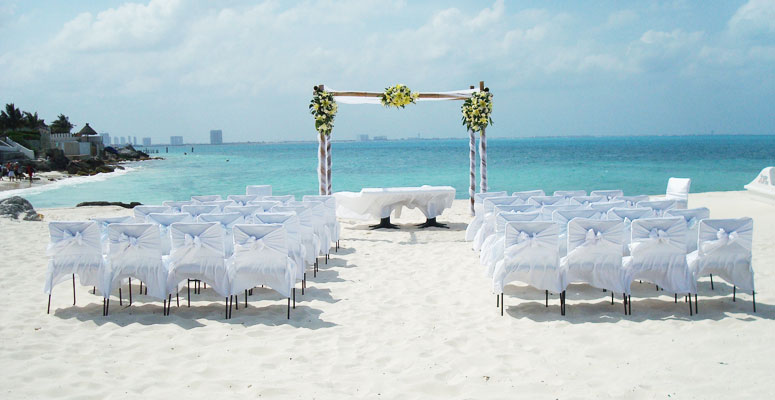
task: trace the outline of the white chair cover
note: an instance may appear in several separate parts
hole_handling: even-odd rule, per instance
[[[571,205],[569,204],[562,204],[558,205],[548,205],[541,207],[539,211],[540,213],[540,220],[550,222],[552,221],[554,211],[559,210],[572,210],[584,208],[584,206],[576,204]]]
[[[585,190],[558,190],[553,193],[554,196],[559,196],[563,197],[567,200],[568,200],[573,197],[575,197],[586,196],[587,194]]]
[[[272,196],[272,189],[271,185],[250,185],[246,187],[246,195],[255,195],[260,198],[266,196]]]
[[[664,216],[665,211],[676,208],[676,200],[654,200],[652,201],[642,201],[637,203],[637,207],[641,208],[645,207],[650,208],[653,210],[656,217],[660,217]]]
[[[81,286],[95,286],[106,296],[103,280],[103,259],[100,241],[100,229],[96,221],[82,222],[49,222],[50,242],[47,249],[47,254],[50,258],[47,269],[44,293],[51,294],[52,287],[69,279],[73,274],[77,275]]]
[[[151,223],[145,224],[110,224],[109,229],[109,241],[108,262],[105,269],[104,284],[107,293],[111,293],[121,282],[125,278],[137,278],[146,285],[148,295],[158,299],[165,300],[168,293],[167,286],[168,270],[162,260],[162,253],[159,226]],[[154,213],[148,215],[164,215]]]
[[[171,225],[170,230],[172,245],[171,253],[168,259],[169,276],[168,283],[168,293],[176,292],[181,282],[188,279],[204,281],[212,287],[221,297],[228,297],[231,293],[230,281],[228,271],[224,263],[223,236],[221,224],[214,222],[209,223],[175,223]]]
[[[265,224],[263,225],[235,225],[234,230],[234,254],[229,263],[229,273],[231,284],[231,294],[239,294],[244,291],[260,285],[266,285],[289,299],[296,280],[295,274],[296,268],[294,263],[288,256],[286,233],[282,224]]]
[[[102,249],[103,254],[106,254],[108,250],[108,245],[109,241],[108,236],[108,225],[112,223],[130,223],[135,222],[134,217],[130,216],[122,216],[120,217],[96,217],[91,219],[99,224],[101,234],[100,238]]]
[[[331,243],[330,235],[327,224],[327,210],[322,202],[314,201],[291,201],[287,204],[290,206],[299,206],[306,207],[311,213],[314,231],[319,241],[319,245],[320,255],[328,254],[330,249]]]
[[[206,202],[217,201],[222,200],[221,196],[219,195],[199,195],[195,196],[191,196],[191,200],[195,203],[194,204],[200,203],[199,204]]]
[[[505,227],[508,222],[529,221],[537,221],[540,217],[540,213],[535,210],[530,212],[498,212],[496,218],[495,233],[486,239],[483,244],[480,254],[480,263],[484,266],[487,277],[491,278],[497,262],[503,259],[504,249]]]
[[[199,215],[204,214],[218,212],[218,207],[214,205],[203,205],[200,204],[196,205],[186,205],[181,207],[181,212],[187,213],[191,215],[192,217],[197,218]]]
[[[749,218],[742,218],[738,219],[706,219],[699,222],[699,249],[687,257],[690,263],[690,267],[695,278],[711,274],[719,276],[726,281],[745,291],[750,292],[754,291],[754,274],[751,261],[752,259],[753,220]]]
[[[687,225],[687,253],[690,253],[698,249],[698,242],[699,222],[710,217],[710,209],[703,207],[700,208],[686,209],[669,209],[663,214],[667,217],[680,217],[684,218]]]
[[[671,177],[668,181],[666,192],[666,199],[671,200],[676,200],[676,208],[684,209],[688,207],[688,196],[691,184],[691,179],[687,178],[679,178]]]
[[[617,197],[623,196],[624,194],[622,190],[595,190],[591,192],[590,193],[591,196],[601,196],[605,198],[605,201],[611,201],[613,200]]]
[[[182,206],[186,205],[190,205],[194,203],[193,201],[189,200],[187,201],[166,201],[162,202],[162,205],[170,208],[170,212],[174,213],[178,213],[182,212]]]
[[[627,256],[630,254],[629,249],[629,245],[631,241],[631,224],[633,220],[644,218],[653,218],[654,216],[653,210],[649,208],[613,208],[607,212],[607,219],[617,221],[621,221],[623,224],[622,256]]]
[[[527,200],[527,204],[532,204],[537,206],[556,205],[567,205],[569,202],[565,197],[561,196],[532,196]]]
[[[686,259],[686,225],[683,218],[650,218],[634,220],[631,225],[632,235],[630,250],[631,256],[624,259],[624,266],[628,271],[630,281],[635,280],[645,280],[653,283],[672,293],[696,293],[696,281],[688,267]]]
[[[493,289],[496,294],[503,293],[504,286],[511,281],[519,281],[539,289],[561,293],[567,286],[564,273],[559,264],[558,247],[558,231],[557,224],[550,222],[508,222],[506,226],[504,244],[504,258],[496,264],[493,274]]]
[[[265,196],[261,199],[264,201],[277,201],[283,204],[283,205],[287,205],[289,201],[294,201],[295,197],[292,195],[275,195],[271,196]]]
[[[340,237],[341,228],[337,218],[336,211],[337,204],[335,196],[329,195],[307,195],[303,196],[303,201],[322,201],[326,209],[326,216],[327,224],[332,242],[336,242],[339,241]]]
[[[253,201],[249,201],[247,205],[252,206],[261,206],[264,211],[267,211],[272,209],[273,207],[278,206],[282,206],[283,204],[282,202],[276,201],[254,200]]]
[[[618,196],[613,199],[613,201],[625,201],[626,207],[631,208],[636,208],[638,203],[642,201],[649,201],[649,195],[637,195],[633,196]]]
[[[234,201],[238,206],[245,206],[250,201],[257,200],[258,195],[229,195],[226,199]]]
[[[592,195],[588,196],[578,196],[570,198],[569,204],[577,204],[587,206],[592,203],[607,201],[605,197],[597,195]]]
[[[626,206],[626,203],[623,201],[612,201],[608,202],[604,202],[590,203],[587,207],[591,208],[605,214],[610,210],[614,208],[622,208]]]
[[[540,190],[536,190],[522,191],[512,193],[512,197],[516,197],[521,199],[525,204],[530,197],[539,196],[545,196],[545,192],[544,191],[539,189]]]
[[[221,224],[223,235],[223,246],[225,258],[230,257],[233,253],[234,245],[233,236],[233,227],[238,224],[244,224],[245,221],[241,213],[236,212],[231,213],[218,213],[200,214],[197,218],[197,222],[216,222]]]
[[[610,290],[615,293],[630,294],[630,281],[627,272],[622,265],[622,258],[621,254],[623,222],[615,221],[575,218],[569,222],[567,230],[567,242],[568,254],[561,261],[568,283],[586,283],[597,288]]]
[[[151,213],[168,213],[172,211],[170,207],[164,206],[144,205],[133,207],[134,218],[137,223],[146,223],[146,216]]]
[[[487,238],[494,233],[495,225],[495,206],[500,205],[507,205],[520,206],[525,210],[536,207],[532,205],[523,204],[522,200],[516,197],[506,196],[502,196],[500,197],[490,197],[483,199],[483,211],[484,217],[483,222],[473,238],[472,248],[476,251],[480,251],[482,245]]]
[[[259,205],[246,205],[242,206],[236,205],[232,205],[224,207],[223,212],[227,213],[231,213],[235,212],[240,213],[243,217],[245,224],[250,224],[254,223],[254,214],[264,211],[263,207]]]
[[[293,212],[268,212],[266,213],[257,213],[255,216],[255,223],[260,224],[282,224],[286,230],[286,237],[288,241],[288,254],[293,260],[296,266],[296,280],[303,280],[307,264],[305,260],[306,252],[302,239],[300,222],[298,216]]]
[[[171,242],[169,228],[171,224],[180,222],[185,223],[195,222],[189,213],[152,213],[145,216],[148,222],[159,226],[159,230],[162,255],[169,255],[171,248]]]
[[[477,233],[483,222],[484,218],[483,199],[491,197],[502,197],[507,196],[507,192],[503,191],[496,192],[476,193],[474,196],[474,218],[467,226],[465,234],[465,241],[473,241]]]
[[[218,207],[218,212],[223,212],[224,208],[228,206],[237,205],[237,203],[231,200],[216,200],[218,201],[213,201],[203,202],[202,205],[214,205]]]
[[[309,265],[314,264],[317,257],[320,253],[319,243],[320,243],[319,239],[315,233],[313,218],[311,211],[305,207],[299,206],[275,206],[269,211],[274,212],[291,212],[296,214],[299,219],[300,225],[300,230],[299,230],[304,248],[305,262]]]
[[[562,209],[556,210],[552,213],[552,221],[558,224],[559,234],[559,252],[561,258],[567,254],[567,241],[568,237],[567,235],[568,223],[575,218],[581,218],[597,220],[601,220],[605,214],[593,209],[585,209],[565,210]]]

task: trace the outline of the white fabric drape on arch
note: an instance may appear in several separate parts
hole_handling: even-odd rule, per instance
[[[342,96],[334,96],[334,100],[338,103],[347,104],[372,104],[381,105],[381,97]],[[469,98],[474,93],[479,91],[479,89],[464,89],[460,90],[437,92],[422,92],[423,94],[444,95]],[[416,102],[435,101],[460,100],[456,98],[418,98]],[[333,89],[327,86],[324,86],[324,90],[330,93],[334,92],[357,92],[355,91],[341,91]]]

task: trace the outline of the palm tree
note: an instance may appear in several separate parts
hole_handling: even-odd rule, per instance
[[[31,113],[25,111],[24,114],[23,120],[25,126],[30,129],[37,129],[46,125],[43,119],[40,119],[37,112]]]
[[[63,114],[59,114],[58,118],[51,124],[51,133],[70,133],[74,125],[69,122],[69,118]]]
[[[3,130],[9,130],[13,131],[21,127],[23,123],[22,118],[22,112],[12,103],[8,103],[10,104],[6,104],[4,111],[0,112],[0,125]]]

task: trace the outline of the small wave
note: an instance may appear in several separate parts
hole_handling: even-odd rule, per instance
[[[124,175],[128,173],[143,168],[138,166],[130,167],[123,164],[124,170],[117,169],[113,172],[109,173],[101,173],[90,176],[84,176],[66,177],[51,183],[31,187],[8,190],[0,192],[0,199],[3,199],[14,196],[26,196],[38,194],[63,187],[103,181],[116,177]]]

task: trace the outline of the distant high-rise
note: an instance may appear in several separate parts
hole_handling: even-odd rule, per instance
[[[110,145],[111,143],[110,137],[109,133],[101,133],[100,135],[102,138],[104,146],[105,145]]]
[[[369,135],[365,134],[359,134],[358,137],[358,141],[366,142],[369,141]]]
[[[170,136],[170,145],[183,145],[183,137],[181,136]]]
[[[210,130],[210,144],[222,144],[223,142],[222,134],[222,130]]]
[[[144,137],[142,140],[143,146],[151,146],[151,138],[149,137]]]
[[[113,139],[113,143],[114,145],[118,145],[119,143],[119,137],[114,137]]]
[[[121,136],[120,139],[120,144],[123,145],[126,143],[126,138],[123,136]]]
[[[135,135],[133,138],[133,145],[135,145],[136,147],[137,143],[137,138]]]

